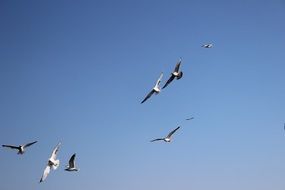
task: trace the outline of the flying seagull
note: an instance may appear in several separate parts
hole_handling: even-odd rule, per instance
[[[200,47],[208,48],[212,48],[213,46],[213,44],[211,43],[209,44],[205,44]]]
[[[44,181],[47,177],[50,172],[51,168],[53,168],[53,170],[56,170],[58,167],[60,163],[60,161],[58,159],[56,160],[57,155],[59,148],[61,144],[62,143],[58,143],[58,144],[54,149],[52,153],[50,158],[49,159],[46,167],[42,176],[40,180],[40,183]]]
[[[151,91],[149,93],[144,99],[141,103],[142,104],[143,103],[153,95],[154,93],[157,94],[160,92],[160,88],[159,85],[163,76],[163,73],[161,73],[160,76],[157,81],[155,85]]]
[[[158,141],[162,140],[166,142],[171,142],[171,137],[180,127],[179,125],[178,127],[169,133],[166,137],[162,138],[158,138],[150,141],[151,142]]]
[[[36,141],[23,145],[16,146],[10,145],[2,145],[2,147],[7,147],[13,149],[17,149],[18,151],[17,155],[18,154],[22,154],[20,155],[24,154],[25,150],[25,148],[26,148],[38,142]]]
[[[69,161],[69,164],[65,170],[68,171],[78,171],[78,170],[75,166],[75,160],[76,154],[74,153],[71,157]]]
[[[181,77],[182,79],[183,73],[182,71],[179,71],[180,66],[182,61],[182,59],[180,58],[175,67],[174,71],[172,72],[170,77],[163,87],[162,89],[163,89],[169,85],[175,78],[176,78],[178,81]]]
[[[185,119],[187,120],[191,120],[195,118],[193,117],[189,118]]]

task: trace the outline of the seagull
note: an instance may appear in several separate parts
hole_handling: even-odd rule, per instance
[[[195,118],[193,117],[189,118],[185,119],[187,120],[191,120]]]
[[[208,48],[212,48],[213,46],[213,44],[211,43],[209,44],[205,44],[200,47]]]
[[[76,154],[74,153],[71,157],[69,161],[69,164],[65,170],[66,171],[78,171],[78,170],[75,166],[75,160]]]
[[[13,149],[17,149],[18,151],[17,155],[18,153],[20,155],[24,154],[25,150],[25,148],[26,148],[38,142],[36,141],[23,145],[16,146],[10,145],[2,145],[2,147],[7,147]]]
[[[55,170],[58,168],[58,167],[60,163],[61,162],[57,159],[56,161],[57,154],[59,149],[59,147],[61,144],[62,143],[58,143],[58,144],[54,149],[52,153],[50,158],[49,159],[46,167],[42,176],[40,180],[40,183],[44,181],[47,177],[52,167],[54,171]]]
[[[151,91],[149,93],[144,99],[141,103],[142,104],[143,103],[153,95],[154,93],[157,94],[160,92],[160,88],[159,85],[163,76],[163,73],[161,73],[160,76],[157,81],[155,85]]]
[[[180,127],[179,125],[178,127],[169,133],[166,137],[162,138],[158,138],[150,141],[151,142],[158,141],[162,140],[166,142],[171,142],[171,137]]]
[[[163,87],[162,89],[163,89],[169,85],[174,79],[175,77],[178,81],[181,77],[182,79],[183,73],[182,71],[179,71],[180,66],[182,61],[182,59],[180,58],[175,67],[174,71],[172,72],[170,77],[166,83]]]

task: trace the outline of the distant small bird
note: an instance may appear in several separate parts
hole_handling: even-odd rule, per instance
[[[182,59],[180,58],[175,67],[174,71],[172,72],[170,77],[163,87],[162,89],[163,89],[169,85],[175,78],[178,80],[182,78],[183,74],[183,72],[181,71],[179,71],[180,66],[182,61]]]
[[[78,170],[75,166],[75,160],[76,154],[74,153],[71,157],[69,161],[69,164],[65,170],[68,171],[78,171]]]
[[[151,91],[149,93],[144,99],[141,103],[142,104],[143,103],[153,95],[154,93],[157,94],[160,92],[160,85],[159,87],[162,77],[163,77],[163,73],[161,73],[160,76],[157,81],[155,85]]]
[[[158,138],[150,141],[151,142],[158,141],[162,140],[166,142],[171,142],[171,137],[180,127],[179,125],[178,127],[169,133],[166,137],[162,138]]]
[[[13,149],[17,149],[18,151],[17,155],[18,153],[20,155],[24,154],[25,150],[25,148],[26,148],[38,142],[36,141],[23,145],[16,146],[10,145],[2,145],[2,147],[7,147]]]
[[[57,159],[56,159],[59,148],[61,144],[62,143],[58,143],[58,144],[54,149],[51,156],[48,161],[47,165],[42,176],[40,180],[40,183],[44,181],[47,177],[50,172],[50,171],[52,167],[54,171],[55,170],[59,167],[60,161]]]
[[[195,118],[193,117],[189,118],[185,119],[187,120],[191,120]]]
[[[205,44],[200,47],[208,48],[212,48],[213,46],[213,44],[211,43],[209,44]]]

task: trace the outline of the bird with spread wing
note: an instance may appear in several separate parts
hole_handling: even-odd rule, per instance
[[[179,71],[182,60],[181,58],[180,58],[175,67],[174,71],[172,72],[170,77],[162,88],[163,89],[169,85],[175,78],[178,80],[182,78],[183,74],[183,72],[181,71]]]
[[[76,154],[74,153],[71,157],[69,161],[69,164],[65,170],[66,171],[78,171],[78,167],[77,169],[75,165],[75,160]]]
[[[37,143],[37,141],[33,141],[35,142],[28,143],[24,145],[15,146],[13,145],[2,145],[2,147],[5,147],[18,150],[18,153],[16,153],[20,155],[24,154],[26,148],[36,143]]]
[[[213,46],[213,44],[211,43],[209,44],[205,44],[200,47],[208,48],[212,48]]]
[[[161,73],[160,76],[157,81],[154,87],[153,88],[147,95],[141,103],[142,104],[143,103],[153,95],[154,93],[157,94],[160,92],[160,85],[159,87],[162,77],[163,77],[163,73]]]
[[[171,142],[171,138],[174,133],[181,127],[179,125],[177,128],[170,132],[167,136],[163,138],[159,138],[152,140],[151,141],[151,142],[160,141],[162,140],[166,142]]]
[[[59,167],[60,162],[57,158],[57,154],[59,150],[59,148],[61,144],[62,143],[58,143],[58,144],[54,149],[52,152],[51,156],[48,161],[47,165],[42,176],[40,180],[40,183],[44,181],[47,177],[51,170],[51,167],[54,171],[55,170]]]

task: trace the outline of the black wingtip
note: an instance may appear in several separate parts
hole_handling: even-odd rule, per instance
[[[162,88],[163,89],[167,87],[168,86],[167,82]]]
[[[144,99],[141,103],[142,104],[148,99]]]

